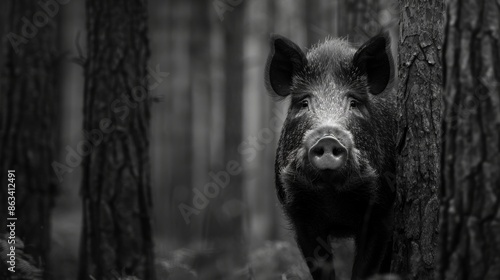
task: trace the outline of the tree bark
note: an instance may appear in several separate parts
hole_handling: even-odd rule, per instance
[[[440,177],[441,95],[442,76],[441,57],[441,49],[443,38],[443,24],[444,6],[443,1],[432,1],[415,0],[411,1],[399,1],[400,7],[399,77],[399,85],[397,99],[398,113],[398,151],[396,180],[397,188],[395,211],[395,224],[392,271],[402,275],[406,279],[432,279],[436,270],[436,250],[438,238],[438,221]]]
[[[82,188],[83,210],[83,225],[81,249],[80,279],[87,279],[91,276],[97,279],[115,279],[116,275],[133,275],[143,280],[154,279],[153,248],[152,232],[149,157],[149,137],[150,101],[148,91],[147,61],[149,56],[149,48],[147,36],[147,1],[115,1],[89,0],[86,2],[88,55],[85,66],[84,113],[84,129],[87,133],[88,141],[82,141],[77,147],[83,155],[88,154],[84,159]],[[99,132],[103,141],[98,140]]]
[[[500,204],[498,199],[500,195],[500,90],[500,42],[497,35],[500,27],[500,8],[499,3],[491,0],[467,0],[461,1],[453,0],[448,2],[447,11],[445,50],[445,97],[446,103],[445,118],[443,122],[443,146],[442,167],[443,173],[441,242],[440,247],[441,253],[439,279],[500,279]]]
[[[47,271],[47,260],[50,249],[50,216],[58,181],[50,164],[58,158],[58,149],[60,141],[60,124],[58,116],[60,110],[61,98],[58,81],[57,38],[57,21],[45,15],[35,18],[34,15],[40,8],[35,1],[8,1],[3,3],[5,28],[2,25],[2,57],[0,87],[0,149],[3,153],[0,157],[0,176],[2,184],[0,206],[0,219],[5,223],[7,216],[7,170],[15,170],[15,210],[12,217],[17,217],[15,235],[24,242],[24,252],[32,257],[37,266]],[[22,31],[25,24],[22,19],[33,24],[28,33]],[[44,25],[40,25],[40,20],[47,20]],[[2,227],[1,233],[5,232],[6,228]]]

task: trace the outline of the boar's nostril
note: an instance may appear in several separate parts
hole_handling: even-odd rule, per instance
[[[312,153],[316,156],[322,156],[324,153],[324,148],[321,146],[316,146],[312,148],[311,149],[311,153]]]
[[[320,139],[310,148],[308,152],[308,156],[309,160],[314,167],[321,170],[327,170],[325,169],[335,170],[341,168],[345,164],[347,156],[347,150],[335,137],[327,136]]]
[[[337,157],[342,155],[344,151],[344,149],[337,147],[333,147],[332,152],[333,155]]]

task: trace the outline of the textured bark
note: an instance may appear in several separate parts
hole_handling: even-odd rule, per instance
[[[22,17],[33,23],[33,14],[41,8],[33,1],[16,1],[2,3],[5,26],[2,25],[2,46],[1,60],[0,99],[0,176],[2,183],[0,205],[0,217],[3,224],[6,220],[7,211],[7,170],[15,170],[15,200],[16,234],[24,243],[24,252],[32,256],[37,266],[45,269],[50,248],[50,217],[54,195],[58,182],[50,164],[58,158],[58,146],[60,139],[59,113],[61,97],[57,79],[57,22],[50,18],[45,25],[32,31],[29,38],[22,31]],[[13,34],[25,37],[26,42],[12,45]],[[2,226],[1,233],[5,232],[6,228]]]
[[[445,51],[445,89],[446,107],[443,125],[443,191],[441,239],[440,279],[500,279],[500,117],[500,40],[498,36],[500,27],[500,6],[498,1],[490,0],[448,1],[447,12]]]
[[[147,1],[116,1],[88,0],[86,3],[88,56],[85,66],[84,113],[84,131],[101,130],[103,137],[102,141],[92,146],[92,152],[84,158],[82,190],[83,208],[83,227],[81,249],[80,279],[88,279],[90,275],[97,279],[115,279],[115,275],[133,275],[143,280],[154,279],[153,258],[153,245],[151,227],[151,206],[149,156],[149,136],[150,102],[147,86],[147,62],[149,55],[149,49],[147,37]],[[103,125],[108,120],[112,125]],[[123,98],[128,99],[128,104]]]
[[[401,14],[399,52],[399,84],[397,100],[398,108],[398,152],[396,182],[397,186],[397,193],[395,209],[395,231],[393,252],[392,271],[402,275],[407,279],[433,279],[436,267],[436,250],[438,238],[438,224],[440,172],[441,105],[442,101],[441,90],[442,79],[441,50],[443,35],[444,6],[443,1],[434,1],[412,0],[414,1],[399,1]]]

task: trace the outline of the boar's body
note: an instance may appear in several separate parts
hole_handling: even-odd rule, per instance
[[[395,171],[395,136],[396,132],[395,113],[395,98],[391,83],[393,72],[392,59],[389,48],[390,42],[388,35],[380,35],[371,39],[357,50],[344,40],[329,39],[310,50],[306,55],[292,42],[282,36],[273,36],[271,50],[266,70],[266,82],[269,91],[283,97],[291,95],[291,103],[282,130],[277,151],[275,164],[277,195],[295,231],[297,242],[315,280],[335,278],[332,252],[328,242],[329,238],[355,237],[356,255],[353,271],[353,279],[364,279],[376,273],[389,272],[392,223],[392,206],[395,193],[390,181]]]

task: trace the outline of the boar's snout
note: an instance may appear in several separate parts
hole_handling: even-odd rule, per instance
[[[320,139],[309,149],[308,154],[309,160],[314,167],[320,170],[330,169],[331,170],[335,170],[341,168],[345,164],[347,155],[347,149],[335,138],[331,136],[327,136]]]
[[[324,126],[316,129],[306,137],[305,145],[308,152],[308,159],[312,166],[320,170],[337,170],[343,167],[347,161],[349,144],[342,142],[350,141],[350,137],[347,133],[336,127],[330,126]]]

